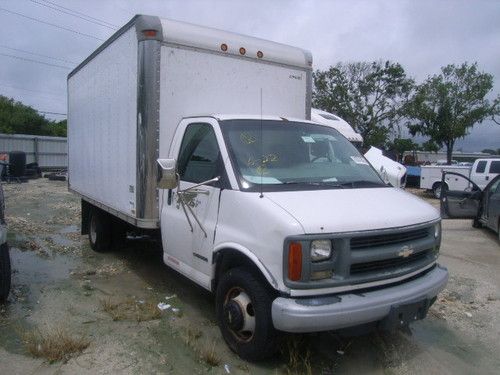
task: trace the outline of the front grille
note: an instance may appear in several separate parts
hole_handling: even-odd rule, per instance
[[[353,238],[351,239],[350,244],[351,250],[356,250],[374,247],[390,245],[421,239],[427,237],[429,234],[429,228],[423,228],[405,232],[377,235]]]
[[[413,264],[425,259],[428,255],[432,249],[428,249],[411,255],[405,258],[402,257],[392,258],[363,263],[360,263],[351,265],[350,271],[351,275],[356,274],[372,272],[381,271],[389,271],[395,268],[401,268],[414,265]]]

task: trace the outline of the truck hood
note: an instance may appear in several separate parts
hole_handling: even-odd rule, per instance
[[[429,204],[402,189],[385,188],[374,188],[308,191],[297,191],[264,193],[265,197],[286,211],[300,223],[305,233],[310,234],[342,232],[374,230],[408,226],[436,220],[440,218],[439,212]]]

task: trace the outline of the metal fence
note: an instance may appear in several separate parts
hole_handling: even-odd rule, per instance
[[[60,169],[67,168],[67,139],[63,137],[40,136],[34,135],[8,134],[0,134],[0,154],[12,151],[22,151],[26,152],[27,163],[37,162],[41,169]]]

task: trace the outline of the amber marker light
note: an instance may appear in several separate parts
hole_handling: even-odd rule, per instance
[[[239,52],[241,55],[245,55],[246,53],[246,49],[244,47],[240,47]]]
[[[144,36],[149,37],[156,37],[157,31],[155,30],[144,30],[143,33]]]
[[[292,242],[289,244],[288,261],[288,279],[292,281],[298,281],[301,279],[302,263],[302,247],[301,243],[297,242]]]

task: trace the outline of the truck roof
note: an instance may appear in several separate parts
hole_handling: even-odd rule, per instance
[[[131,27],[135,27],[138,41],[149,40],[158,40],[167,44],[199,49],[218,53],[232,55],[242,58],[251,59],[303,68],[312,69],[312,55],[309,51],[299,48],[258,38],[204,26],[146,15],[136,15],[125,25],[117,31],[69,74],[68,78],[73,75]]]
[[[263,120],[286,121],[290,121],[297,122],[310,123],[318,125],[318,123],[311,121],[303,119],[291,117],[285,117],[265,115],[262,116],[258,115],[233,114],[211,114],[204,117],[213,117],[220,121],[229,120]],[[201,117],[203,116],[188,116],[191,117]]]

